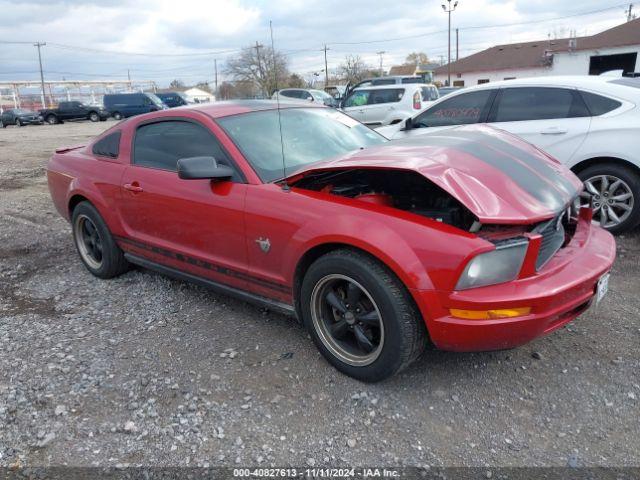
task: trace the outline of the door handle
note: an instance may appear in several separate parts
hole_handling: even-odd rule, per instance
[[[557,127],[552,127],[544,129],[539,132],[544,135],[557,135],[566,134],[568,130],[564,129],[561,129]]]
[[[143,188],[136,183],[138,182],[132,182],[134,183],[130,183],[124,184],[123,188],[134,193],[138,193],[143,192]]]

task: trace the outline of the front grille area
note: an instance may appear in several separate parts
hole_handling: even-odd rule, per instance
[[[564,244],[566,239],[564,222],[566,212],[563,213],[552,219],[542,223],[535,227],[533,232],[541,235],[542,237],[539,254],[536,263],[536,269],[539,270],[547,263]]]

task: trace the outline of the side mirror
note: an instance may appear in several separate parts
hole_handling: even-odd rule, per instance
[[[404,124],[401,130],[411,130],[413,127],[413,120],[411,116],[404,121]]]
[[[205,156],[193,157],[179,159],[177,163],[177,172],[180,179],[228,179],[233,176],[234,172],[231,168],[225,165],[219,165],[216,161],[214,157]]]

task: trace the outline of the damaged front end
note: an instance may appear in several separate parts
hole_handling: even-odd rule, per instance
[[[511,281],[524,275],[529,276],[540,270],[557,252],[571,241],[578,219],[578,213],[572,201],[559,213],[545,220],[514,224],[494,223],[482,223],[478,215],[453,195],[431,181],[424,175],[412,170],[385,168],[357,168],[353,167],[311,171],[291,179],[290,184],[293,188],[330,194],[377,206],[396,209],[446,224],[475,235],[493,244],[495,248],[472,259],[466,266],[454,289],[461,290]]]
[[[425,177],[415,172],[406,170],[354,168],[313,172],[294,181],[292,186],[301,189],[316,191],[353,199],[371,204],[398,209],[450,225],[463,230],[470,231],[478,224],[476,216],[459,201],[441,188],[425,179]]]

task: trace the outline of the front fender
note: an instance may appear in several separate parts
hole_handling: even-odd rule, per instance
[[[283,267],[291,283],[298,263],[304,256],[308,252],[316,247],[328,244],[340,244],[356,248],[366,252],[378,259],[394,272],[407,288],[422,290],[430,290],[434,288],[433,283],[425,266],[412,247],[400,233],[396,231],[386,222],[362,218],[355,215],[342,214],[328,218],[315,219],[305,223],[294,235],[291,242],[293,248],[288,248],[283,259]]]

